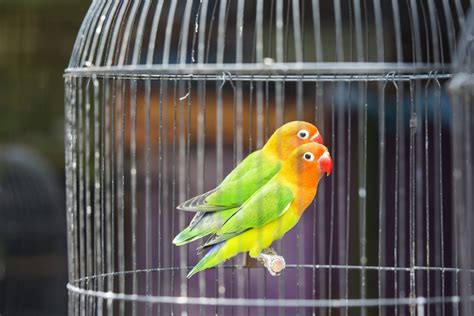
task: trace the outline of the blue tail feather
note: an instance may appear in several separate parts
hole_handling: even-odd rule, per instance
[[[210,268],[220,263],[219,261],[215,262],[210,262],[214,259],[216,259],[217,254],[218,256],[218,251],[224,246],[225,242],[222,242],[211,247],[209,251],[206,254],[193,268],[188,274],[187,277],[188,279],[198,272],[199,272],[208,268]]]

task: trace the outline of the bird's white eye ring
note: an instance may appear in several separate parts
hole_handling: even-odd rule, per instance
[[[303,129],[304,130],[300,130],[297,135],[298,135],[299,138],[304,139],[308,138],[309,134],[309,132],[308,131]]]
[[[303,156],[303,157],[305,160],[310,162],[314,160],[314,155],[310,152],[306,152]]]

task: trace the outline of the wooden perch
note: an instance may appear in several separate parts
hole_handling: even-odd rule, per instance
[[[263,250],[260,255],[256,259],[256,260],[252,258],[247,255],[245,259],[245,267],[251,267],[264,266],[272,276],[276,276],[280,275],[283,270],[285,269],[286,263],[284,258],[276,253],[272,248],[268,248]]]

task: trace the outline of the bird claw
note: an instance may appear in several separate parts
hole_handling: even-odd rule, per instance
[[[263,264],[267,269],[269,273],[273,276],[279,276],[286,266],[286,263],[284,258],[276,253],[273,249],[269,248],[264,250],[263,250],[257,258],[257,260]]]

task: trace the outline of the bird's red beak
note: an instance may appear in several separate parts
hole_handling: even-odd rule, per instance
[[[329,153],[329,152],[326,151],[318,160],[319,166],[321,170],[327,174],[328,177],[332,172],[332,159]]]
[[[319,132],[318,130],[316,133],[311,139],[313,141],[320,144],[323,144],[323,139],[320,133]]]

